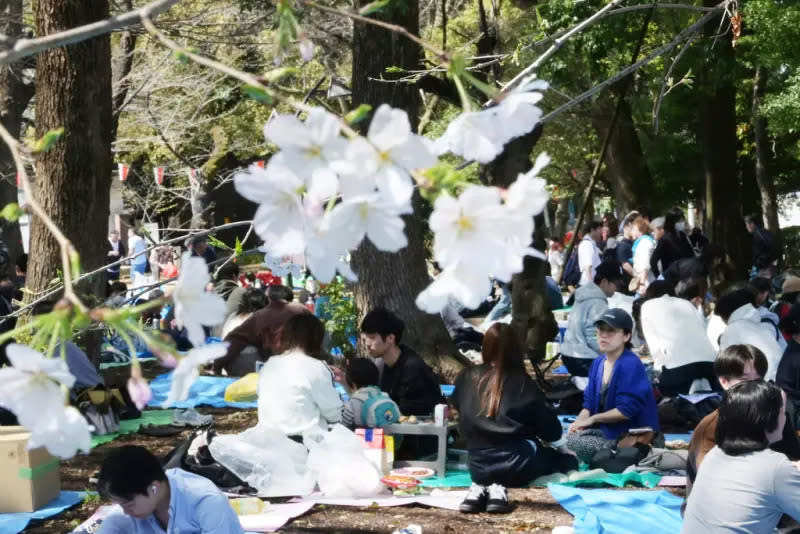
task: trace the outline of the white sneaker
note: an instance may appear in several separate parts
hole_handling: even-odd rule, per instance
[[[499,484],[493,484],[488,487],[488,499],[486,509],[488,513],[507,513],[511,511],[511,508],[508,501],[507,490],[505,487]]]

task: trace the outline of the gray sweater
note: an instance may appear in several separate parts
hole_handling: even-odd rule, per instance
[[[687,534],[703,533],[712,534],[772,534],[782,515],[786,514],[795,519],[800,519],[800,471],[785,455],[768,449],[740,456],[729,456],[718,447],[714,447],[706,456],[701,465],[688,502],[681,532]]]

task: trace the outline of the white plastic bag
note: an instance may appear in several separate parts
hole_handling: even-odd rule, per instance
[[[354,433],[341,425],[335,425],[318,443],[307,439],[306,444],[310,450],[308,458],[308,468],[312,476],[316,478],[318,487],[323,494],[329,497],[356,498],[375,496],[384,490],[380,473],[364,453],[363,445]]]
[[[257,426],[236,435],[217,435],[211,442],[209,449],[214,459],[231,471],[258,491],[259,495],[264,497],[295,496],[307,495],[313,491],[315,481],[306,468],[308,454],[304,446],[290,439],[280,432]]]

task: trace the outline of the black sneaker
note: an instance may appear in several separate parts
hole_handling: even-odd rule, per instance
[[[460,505],[459,508],[462,513],[478,513],[486,510],[488,496],[486,487],[473,482],[468,491],[467,495]]]
[[[493,484],[488,487],[488,499],[486,507],[486,511],[490,513],[507,513],[511,511],[511,507],[508,501],[507,492],[506,488],[504,486],[497,484]]]

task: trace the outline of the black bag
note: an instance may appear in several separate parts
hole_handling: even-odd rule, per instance
[[[92,427],[92,435],[97,436],[112,434],[118,432],[120,416],[125,410],[125,404],[118,390],[116,394],[101,384],[91,388],[85,388],[76,394],[74,402],[78,409]]]

